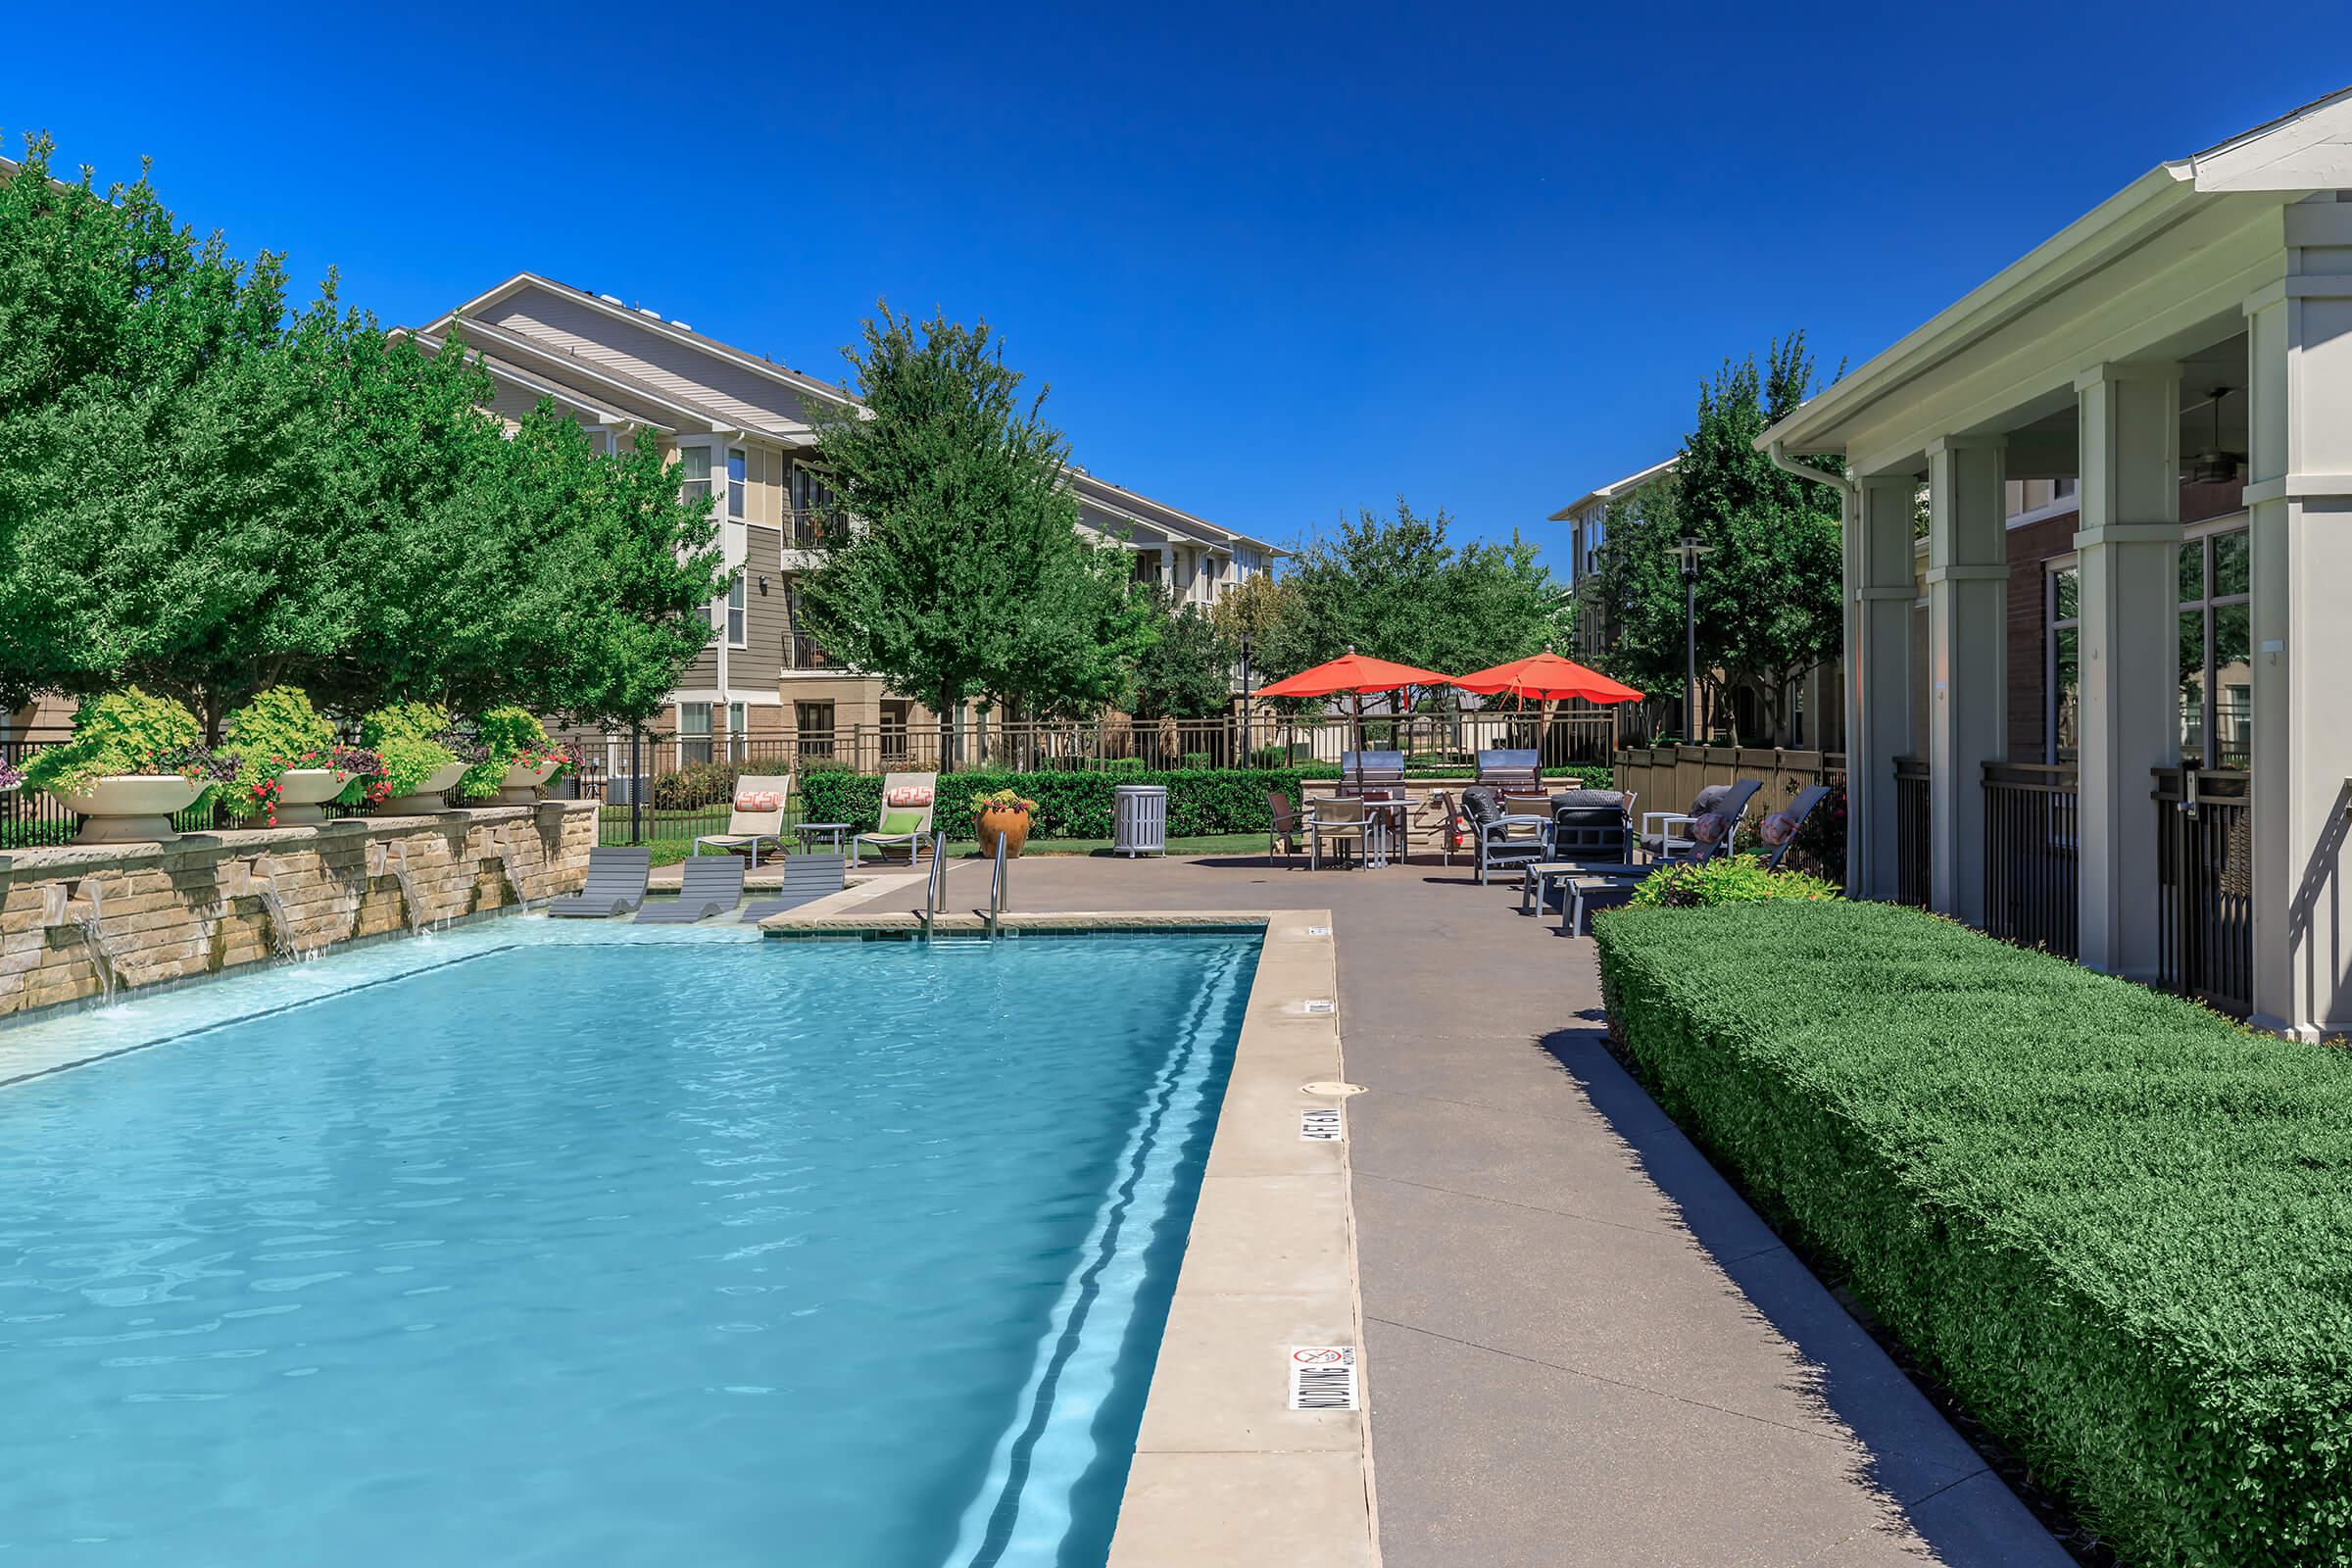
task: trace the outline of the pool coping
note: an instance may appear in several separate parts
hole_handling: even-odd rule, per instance
[[[1362,1333],[1335,937],[1328,909],[1004,912],[1001,929],[1015,935],[1258,931],[1260,951],[1136,1445],[1108,1560],[1109,1568],[1372,1568],[1380,1562]],[[1289,1352],[1299,1346],[1345,1346],[1357,1349],[1358,1410],[1290,1410]],[[888,910],[861,914],[786,912],[761,923],[763,937],[781,940],[909,940],[920,933],[919,915]],[[1330,1142],[1302,1137],[1301,1110],[1339,1108],[1343,1136]],[[985,916],[941,913],[934,929],[964,939],[986,932]]]

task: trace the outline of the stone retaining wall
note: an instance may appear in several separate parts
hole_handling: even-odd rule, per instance
[[[546,802],[534,807],[501,807],[411,817],[354,818],[318,827],[190,834],[172,844],[46,848],[0,855],[0,1016],[101,995],[109,963],[122,989],[190,978],[289,954],[310,955],[343,942],[578,891],[599,830],[595,803]],[[401,885],[403,870],[418,906],[412,912]]]

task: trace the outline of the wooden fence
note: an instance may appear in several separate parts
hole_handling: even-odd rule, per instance
[[[1763,748],[1671,746],[1620,749],[1613,760],[1617,788],[1638,794],[1637,811],[1687,809],[1701,789],[1741,779],[1757,779],[1762,785],[1751,818],[1788,807],[1800,790],[1814,784],[1836,785],[1844,782],[1843,754]]]

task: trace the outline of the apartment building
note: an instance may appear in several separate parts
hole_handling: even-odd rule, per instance
[[[856,402],[846,388],[729,345],[650,309],[524,271],[414,331],[419,343],[436,350],[456,333],[492,378],[491,412],[513,424],[544,399],[614,453],[651,440],[673,459],[683,487],[713,496],[731,586],[711,607],[712,638],[650,730],[676,762],[722,757],[746,740],[797,739],[805,755],[854,734],[879,736],[881,755],[937,720],[919,701],[847,665],[803,629],[797,583],[848,535],[850,524],[814,465],[813,410]],[[1138,577],[1170,586],[1180,603],[1211,604],[1235,583],[1268,570],[1279,554],[1271,545],[1072,467],[1082,530],[1120,541],[1136,554]]]
[[[1621,505],[1639,508],[1645,494],[1651,494],[1671,483],[1677,460],[1669,459],[1592,490],[1549,516],[1549,521],[1569,523],[1571,546],[1569,591],[1574,595],[1596,571],[1606,536],[1609,512]],[[1575,635],[1575,657],[1588,662],[1609,646],[1605,608],[1588,596],[1579,606]]]

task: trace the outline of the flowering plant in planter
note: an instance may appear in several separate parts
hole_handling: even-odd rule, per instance
[[[510,766],[524,756],[541,757],[551,746],[543,724],[524,709],[509,705],[487,710],[473,721],[474,736],[484,753],[481,760],[462,777],[454,793],[460,797],[473,799],[497,796]]]
[[[971,797],[971,808],[976,813],[992,810],[1015,810],[1034,813],[1038,808],[1038,802],[1021,796],[1014,789],[1007,787],[988,793]]]
[[[14,792],[23,784],[24,776],[23,771],[0,760],[0,793]]]
[[[223,733],[240,760],[233,786],[226,792],[221,806],[230,816],[240,819],[262,816],[274,828],[287,771],[329,767],[336,741],[333,725],[316,710],[301,689],[282,685],[259,692],[243,707],[228,716]]]
[[[370,791],[374,800],[415,795],[435,773],[463,760],[448,742],[449,716],[445,709],[422,703],[396,704],[364,716],[360,727],[361,740],[381,758],[380,794]]]
[[[23,771],[22,784],[59,798],[83,795],[103,778],[183,771],[166,760],[199,747],[201,729],[193,713],[181,704],[132,688],[84,699],[76,710],[73,739],[37,753]]]

